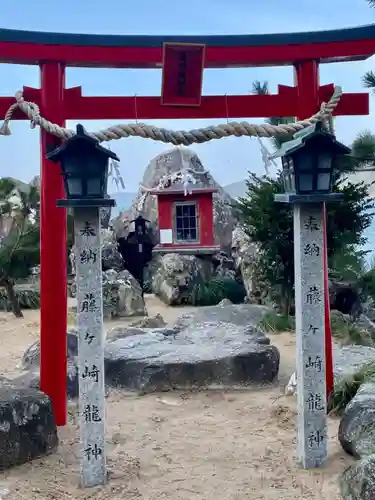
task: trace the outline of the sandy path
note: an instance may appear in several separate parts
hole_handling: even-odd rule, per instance
[[[337,441],[337,421],[329,419],[330,457],[327,466],[319,471],[303,471],[296,462],[295,400],[281,396],[280,385],[286,383],[288,377],[294,369],[294,340],[292,334],[274,335],[271,340],[281,350],[280,384],[263,390],[219,391],[188,393],[177,392],[143,396],[112,390],[107,400],[108,421],[107,426],[108,459],[111,481],[102,489],[78,490],[77,428],[75,403],[69,406],[69,425],[59,430],[61,443],[58,452],[50,456],[0,474],[0,498],[2,487],[10,491],[3,499],[14,500],[49,499],[54,500],[73,498],[87,499],[204,500],[295,500],[340,500],[336,478],[352,460],[343,453]],[[0,315],[0,374],[7,374],[13,371],[26,347],[37,337],[38,312],[26,312],[24,320],[17,320],[9,314]],[[147,297],[147,305],[150,316],[160,311],[166,321],[172,321],[183,312],[180,308],[166,308],[155,298]]]

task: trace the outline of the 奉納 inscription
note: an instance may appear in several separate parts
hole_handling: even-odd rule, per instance
[[[315,243],[306,243],[304,247],[304,255],[314,257],[314,256],[319,257],[320,255],[320,247]]]
[[[88,264],[90,263],[95,264],[97,260],[97,251],[93,250],[90,248],[86,249],[82,249],[80,253],[80,262],[83,264]]]
[[[86,220],[84,223],[84,225],[80,231],[80,235],[83,236],[96,236],[97,234],[94,226],[91,222]]]
[[[316,217],[309,215],[304,225],[304,228],[309,231],[319,231],[320,229],[320,225]]]

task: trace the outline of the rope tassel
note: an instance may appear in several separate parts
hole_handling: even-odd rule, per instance
[[[0,128],[0,135],[7,136],[13,135],[11,133],[11,131],[8,122],[4,120],[4,121],[1,127]]]

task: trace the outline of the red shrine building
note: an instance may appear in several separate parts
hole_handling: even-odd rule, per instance
[[[160,243],[154,247],[154,252],[161,253],[167,253],[176,252],[186,254],[216,254],[220,249],[219,245],[215,245],[214,226],[213,195],[218,189],[195,185],[191,186],[187,194],[182,184],[175,184],[167,188],[154,190],[150,193],[157,197],[158,225]]]

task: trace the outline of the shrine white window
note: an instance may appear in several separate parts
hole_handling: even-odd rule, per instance
[[[198,207],[196,202],[176,202],[174,205],[174,240],[178,243],[184,243],[186,244],[199,242],[199,226]]]

